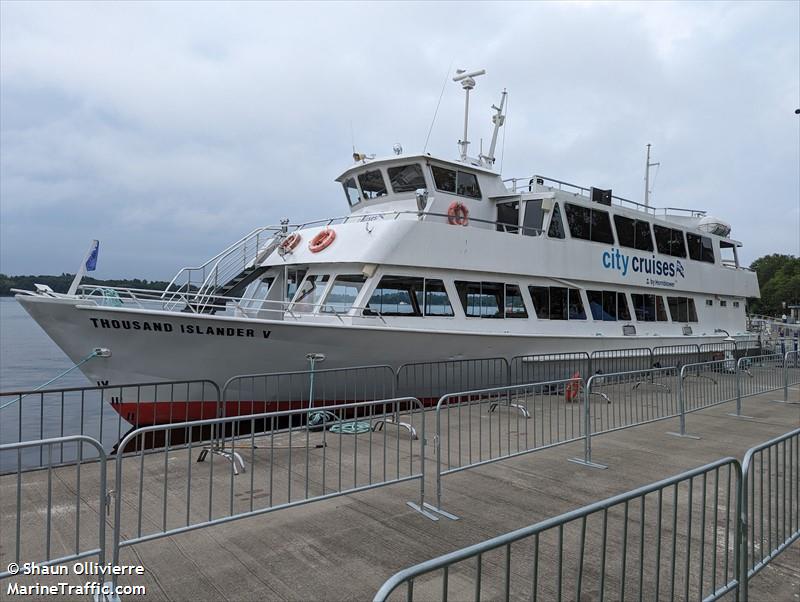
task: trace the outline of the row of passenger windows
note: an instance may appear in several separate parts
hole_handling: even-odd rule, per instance
[[[384,275],[370,298],[364,311],[364,315],[403,316],[455,316],[443,280],[418,277]],[[455,288],[466,317],[493,318],[529,318],[528,312],[519,286],[514,284],[478,281],[455,281]],[[322,313],[346,313],[351,309],[366,280],[364,275],[337,275],[323,303],[323,297],[330,275],[308,275],[298,288],[288,287],[293,293],[292,311],[312,313],[317,305]],[[528,286],[536,314],[539,319],[560,320],[587,320],[580,289],[568,287]],[[618,291],[586,290],[592,319],[600,321],[631,321],[631,313],[625,293]],[[632,293],[633,314],[639,322],[669,321],[662,295]],[[667,296],[667,305],[673,322],[698,322],[694,299],[687,297]]]
[[[688,255],[692,260],[715,263],[712,240],[708,237],[687,232],[685,242],[683,230],[670,228],[653,223],[653,231],[658,253],[686,259],[688,241]],[[609,244],[614,244],[614,235],[608,213],[603,210],[565,203],[565,209],[567,220],[571,235],[574,238]],[[614,215],[618,245],[643,251],[653,251],[653,240],[651,236],[650,222]],[[549,237],[564,238],[557,202],[554,206]]]

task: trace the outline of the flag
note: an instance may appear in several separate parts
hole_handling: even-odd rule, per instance
[[[94,239],[92,248],[88,257],[85,263],[85,267],[86,271],[95,271],[98,257],[99,249],[99,241]]]

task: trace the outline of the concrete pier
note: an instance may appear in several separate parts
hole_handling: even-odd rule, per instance
[[[142,564],[145,575],[120,577],[120,584],[146,585],[148,600],[265,600],[370,599],[385,580],[400,569],[729,455],[741,460],[746,449],[800,426],[800,406],[770,401],[783,398],[780,390],[742,400],[742,418],[731,417],[734,401],[687,414],[687,431],[701,439],[676,438],[666,433],[679,429],[677,417],[593,437],[593,460],[609,465],[607,470],[596,470],[566,461],[583,453],[583,442],[576,441],[444,476],[443,507],[461,519],[432,521],[409,508],[404,502],[419,499],[419,481],[410,481],[281,510],[142,543],[122,549],[120,564]],[[143,459],[127,458],[123,463],[122,520],[124,538],[180,526],[188,518],[201,521],[208,512],[208,482],[215,482],[212,514],[223,517],[233,505],[236,512],[265,506],[270,494],[304,487],[306,455],[295,455],[293,469],[274,472],[271,484],[264,480],[269,450],[245,451],[248,471],[231,478],[229,461],[216,455],[196,464],[198,450],[146,455]],[[74,507],[80,506],[80,547],[87,550],[97,538],[98,465],[85,464],[78,480],[74,467],[54,468],[50,512],[53,528],[49,544],[54,558],[75,548]],[[23,473],[22,558],[41,559],[46,554],[43,524],[47,517],[47,470]],[[800,542],[795,543],[752,581],[750,600],[800,600]],[[394,456],[374,458],[368,445],[359,450],[359,466],[345,466],[345,487],[380,477],[382,466],[403,465],[402,477],[412,473],[409,462],[422,446],[409,443],[407,433],[391,430],[379,436],[402,440]],[[4,568],[14,555],[16,475],[0,477],[0,563]],[[0,582],[3,599],[9,583],[85,583],[84,575],[15,577]],[[322,448],[314,447],[308,454],[313,493],[322,493],[321,469]],[[426,446],[426,496],[433,502],[435,464],[433,445]],[[337,484],[338,465],[326,477],[325,493],[331,493]],[[336,439],[328,438],[324,452],[328,461],[338,453]],[[426,434],[430,443],[434,433],[433,412],[426,412]],[[109,488],[114,486],[114,462],[108,462]],[[466,593],[455,588],[452,598],[465,599]],[[800,400],[797,386],[790,389],[790,398]],[[113,505],[106,527],[110,539]],[[191,463],[192,481],[188,486],[186,472]],[[272,463],[286,463],[272,452]],[[144,486],[139,500],[139,478]],[[187,510],[186,495],[193,500]]]

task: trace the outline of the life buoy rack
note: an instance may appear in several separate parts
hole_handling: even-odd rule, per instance
[[[448,223],[451,225],[467,226],[469,222],[469,211],[465,204],[459,201],[455,201],[448,207]]]
[[[578,401],[580,393],[581,387],[581,378],[579,372],[575,372],[572,377],[572,378],[565,388],[565,402],[571,402]]]
[[[317,253],[325,249],[333,242],[336,237],[336,234],[334,230],[326,228],[313,237],[309,242],[308,248],[313,253]]]
[[[289,252],[298,246],[301,240],[301,236],[298,232],[294,232],[284,239],[280,246],[281,249],[285,252]]]

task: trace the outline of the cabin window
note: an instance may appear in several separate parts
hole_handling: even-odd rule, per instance
[[[329,275],[308,275],[298,289],[291,308],[294,311],[310,313],[314,311],[315,307],[320,304],[327,283],[329,279]]]
[[[376,169],[368,171],[359,175],[358,180],[365,199],[369,200],[387,195],[387,191],[384,179],[381,171]]]
[[[727,305],[727,301],[725,300],[720,300],[720,307],[726,307]]]
[[[685,297],[676,297],[668,296],[667,300],[672,321],[677,322],[698,322],[695,306],[694,299]]]
[[[661,321],[668,321],[663,299],[660,295],[644,294],[632,294],[632,298],[635,314],[638,321],[648,322]]]
[[[707,299],[705,303],[706,306],[713,306],[713,300],[711,299]]]
[[[307,270],[303,269],[298,269],[288,268],[286,272],[286,291],[285,300],[289,301],[293,299],[297,291],[299,285],[304,279]]]
[[[614,240],[608,212],[567,203],[566,206],[567,219],[572,237],[580,239],[603,243],[614,244]]]
[[[552,238],[563,239],[565,238],[565,232],[561,215],[558,203],[555,203],[553,209],[548,231],[548,237]]]
[[[525,305],[519,286],[507,284],[505,288],[505,318],[528,318],[528,314]]]
[[[534,303],[534,308],[539,319],[564,320],[581,320],[586,318],[579,290],[574,288],[560,287],[548,287],[530,286],[529,291]]]
[[[461,303],[467,317],[498,318],[504,318],[504,283],[486,282],[476,282],[456,281],[455,283]]]
[[[685,258],[687,254],[682,230],[673,229],[654,224],[654,230],[658,252],[660,253],[677,257]]]
[[[543,226],[544,216],[544,212],[542,208],[542,200],[530,200],[525,202],[525,209],[522,233],[528,236],[537,236],[541,234]]]
[[[619,215],[615,215],[614,218],[619,245],[626,247],[644,251],[653,251],[653,246],[649,222],[641,220],[635,220]]]
[[[437,166],[431,166],[433,176],[435,185],[438,190],[455,194],[467,197],[480,199],[481,195],[476,176],[471,173],[460,171],[452,170]]]
[[[587,290],[587,295],[593,319],[603,321],[630,320],[630,314],[625,294],[617,291],[609,291]]]
[[[454,316],[453,310],[446,291],[443,281],[439,279],[425,279],[424,284],[424,312],[426,316]]]
[[[329,313],[347,313],[352,308],[359,293],[365,282],[365,276],[360,275],[338,275],[334,280],[321,311]]]
[[[689,257],[694,260],[711,263],[715,262],[712,240],[708,237],[690,233],[686,234],[688,246]]]
[[[740,302],[738,301],[734,301],[733,303],[733,307],[736,308],[738,308],[740,306]]]
[[[358,189],[354,178],[350,177],[343,184],[344,189],[350,206],[354,206],[361,201],[360,194]]]
[[[518,232],[519,210],[519,202],[517,201],[507,203],[501,203],[497,205],[497,231],[514,233]]]
[[[389,167],[387,170],[391,186],[394,193],[409,192],[426,187],[424,176],[421,167],[417,164],[412,164],[403,166]]]

